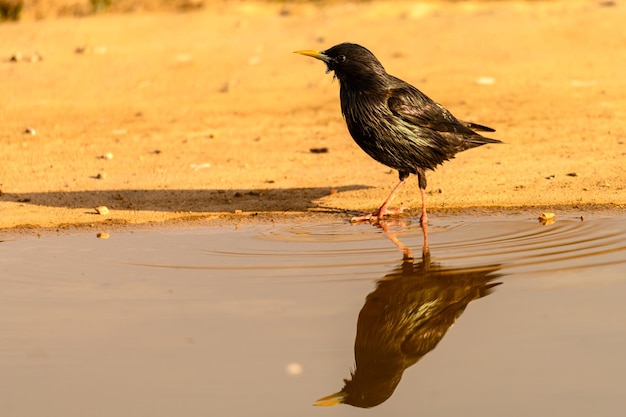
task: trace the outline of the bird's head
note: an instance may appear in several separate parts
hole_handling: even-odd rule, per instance
[[[319,399],[312,405],[316,406],[335,406],[346,402],[346,393],[342,391],[335,393],[330,395]]]
[[[327,72],[334,71],[335,75],[340,81],[342,85],[356,90],[369,89],[374,88],[380,84],[384,84],[386,73],[385,69],[375,56],[367,49],[357,44],[347,43],[342,43],[323,51],[306,50],[294,51],[296,53],[312,57],[323,61],[327,66]]]
[[[352,372],[352,380],[344,379],[344,386],[340,391],[325,397],[319,399],[312,405],[317,406],[335,406],[341,404],[346,404],[361,408],[369,408],[374,407],[386,401],[393,393],[401,379],[403,369],[381,369],[379,366],[374,368],[365,370],[365,373],[357,375],[356,371]]]

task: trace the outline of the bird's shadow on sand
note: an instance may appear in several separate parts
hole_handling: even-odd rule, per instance
[[[196,190],[174,189],[152,190],[124,190],[120,189],[84,191],[65,191],[18,193],[4,193],[0,195],[0,201],[11,201],[41,206],[71,208],[83,208],[91,210],[95,207],[104,205],[113,210],[125,210],[204,213],[209,212],[231,212],[235,210],[250,212],[305,211],[314,209],[330,211],[342,211],[320,206],[316,201],[331,194],[370,188],[364,185],[349,185],[337,187],[332,192],[330,187],[255,189],[214,189]]]

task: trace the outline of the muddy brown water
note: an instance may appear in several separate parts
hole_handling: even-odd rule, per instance
[[[346,222],[268,224],[111,233],[109,240],[88,233],[30,238],[4,238],[0,246],[0,416],[6,416],[345,416],[366,414],[386,416],[622,416],[626,407],[624,388],[626,337],[626,217],[563,218],[548,226],[523,216],[485,217],[456,216],[431,218],[429,256],[422,256],[422,231],[416,224],[391,224],[388,231],[369,225],[351,225]],[[341,391],[352,370],[351,405],[312,407],[317,399]],[[412,249],[413,260],[402,254],[394,239]]]

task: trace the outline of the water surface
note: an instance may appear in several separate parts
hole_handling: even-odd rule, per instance
[[[624,392],[626,337],[626,217],[562,218],[546,226],[522,216],[472,218],[452,216],[431,218],[429,256],[422,257],[422,231],[416,224],[390,225],[388,232],[372,225],[351,225],[347,222],[268,224],[112,233],[109,239],[98,239],[91,233],[2,240],[0,246],[0,415],[5,416],[336,416],[364,414],[386,416],[622,416],[626,407]],[[352,370],[359,374],[361,403],[356,406],[312,407],[316,399],[341,391]],[[383,353],[400,345],[408,358],[401,365],[397,355]],[[395,245],[399,242],[412,250],[411,260]],[[401,321],[412,329],[403,334]],[[360,359],[355,371],[355,346]],[[388,382],[401,376],[397,386]]]

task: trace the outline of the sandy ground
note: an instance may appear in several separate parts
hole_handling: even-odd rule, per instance
[[[429,175],[428,207],[432,213],[471,209],[623,210],[626,205],[626,30],[626,2],[568,1],[539,2],[408,2],[310,5],[244,2],[209,3],[202,11],[118,14],[0,23],[0,229],[58,228],[70,225],[130,224],[253,216],[338,215],[375,209],[396,183],[398,174],[368,158],[349,137],[339,110],[338,86],[319,61],[291,53],[300,49],[323,49],[347,40],[371,48],[389,72],[412,83],[460,118],[494,127],[504,145],[483,146],[460,154]],[[399,195],[395,203],[419,210],[420,200],[415,179]],[[108,206],[109,214],[96,214],[96,206]],[[18,52],[18,63],[9,59]]]

